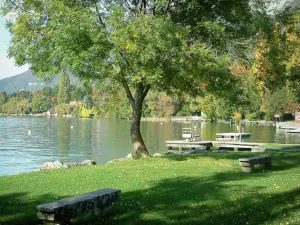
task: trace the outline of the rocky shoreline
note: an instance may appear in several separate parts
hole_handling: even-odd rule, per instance
[[[38,169],[39,171],[44,170],[49,170],[63,168],[69,168],[76,167],[87,166],[96,165],[96,162],[92,160],[85,160],[81,162],[62,162],[58,160],[57,160],[53,162],[44,162],[42,166]]]

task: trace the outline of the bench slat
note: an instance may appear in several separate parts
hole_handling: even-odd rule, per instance
[[[255,157],[243,158],[239,159],[240,162],[247,162],[255,160],[264,159],[266,159],[271,160],[271,156],[259,156]]]
[[[70,211],[65,213],[69,214],[70,213],[74,213],[72,209],[72,205],[82,205],[81,209],[77,209],[78,212],[84,212],[92,208],[94,208],[94,203],[98,203],[97,204],[104,207],[107,202],[111,202],[110,203],[118,198],[121,191],[117,189],[106,188],[104,189],[98,190],[96,191],[81,195],[60,200],[36,206],[39,212],[52,213],[64,214],[64,210],[65,211]],[[68,209],[66,210],[63,209]],[[59,212],[62,211],[61,213]]]

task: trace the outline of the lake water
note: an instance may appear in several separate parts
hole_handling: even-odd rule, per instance
[[[129,121],[125,120],[103,119],[88,119],[58,118],[10,117],[0,116],[0,175],[17,174],[17,173],[33,171],[40,167],[46,161],[52,161],[56,160],[67,161],[81,161],[87,159],[95,160],[99,164],[103,164],[112,159],[117,158],[124,157],[131,152],[131,144],[129,132]],[[150,153],[162,153],[166,152],[165,141],[168,140],[181,139],[181,132],[182,124],[179,122],[151,122],[143,121],[141,125],[142,135]],[[296,134],[286,134],[283,130],[279,130],[272,126],[268,125],[261,125],[245,124],[245,131],[253,134],[247,141],[258,142],[295,143],[300,144],[300,136]],[[215,140],[215,134],[221,132],[234,132],[237,125],[224,123],[201,123],[201,140]]]

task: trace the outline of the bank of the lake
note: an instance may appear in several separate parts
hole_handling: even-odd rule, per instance
[[[114,205],[114,214],[103,221],[103,219],[98,217],[77,219],[74,224],[180,224],[184,225],[199,224],[300,224],[300,153],[269,153],[273,159],[273,169],[269,171],[256,170],[252,175],[241,172],[238,161],[239,158],[254,155],[249,153],[176,156],[168,156],[137,160],[131,160],[105,165],[37,172],[17,175],[0,177],[0,224],[36,224],[36,205],[80,194],[107,187],[122,189],[121,200]]]

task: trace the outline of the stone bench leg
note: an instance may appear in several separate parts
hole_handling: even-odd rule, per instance
[[[38,212],[37,214],[38,218],[43,220],[43,224],[46,225],[66,225],[70,224],[70,218],[61,218],[58,220],[56,216],[54,215],[56,214],[52,214],[42,213]]]
[[[268,161],[270,162],[265,163],[264,167],[265,165],[265,169],[269,170],[272,169],[272,161]]]
[[[249,166],[243,166],[241,167],[243,172],[250,173],[253,171],[253,165]]]
[[[62,221],[48,221],[44,220],[43,223],[45,225],[69,225],[70,223],[70,219],[66,219]]]

